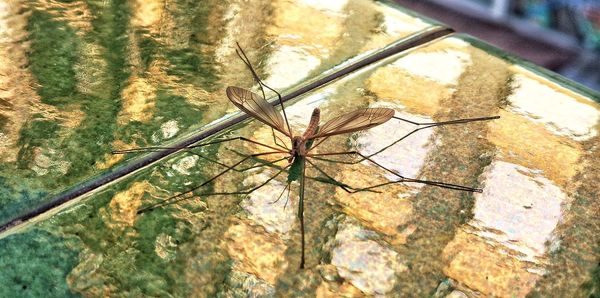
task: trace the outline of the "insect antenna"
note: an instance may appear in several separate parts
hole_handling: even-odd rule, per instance
[[[244,63],[251,72],[255,80],[259,85],[264,99],[267,100],[264,91],[263,86],[276,94],[277,94],[279,103],[281,107],[283,113],[287,128],[290,133],[290,138],[292,138],[293,134],[289,123],[285,109],[283,103],[281,94],[277,91],[265,84],[259,77],[255,71],[250,61],[241,46],[236,42],[238,49],[236,49],[236,53],[238,56]]]
[[[238,56],[250,71],[253,77],[253,78],[258,84],[264,99],[266,99],[266,95],[264,91],[263,84],[262,80],[258,76],[250,62],[239,44],[239,43],[236,42],[238,49],[235,50]],[[242,54],[239,53],[241,52]]]

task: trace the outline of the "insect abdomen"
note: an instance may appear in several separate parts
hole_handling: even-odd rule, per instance
[[[306,130],[303,135],[303,139],[305,139],[315,134],[320,121],[320,110],[319,108],[315,108],[312,113],[310,121]]]

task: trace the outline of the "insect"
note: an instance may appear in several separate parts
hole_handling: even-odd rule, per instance
[[[243,137],[227,138],[180,148],[168,147],[151,147],[112,151],[117,154],[170,149],[182,149],[187,150],[236,140],[253,144],[263,149],[264,151],[243,156],[240,160],[231,165],[215,160],[210,160],[226,168],[215,176],[188,190],[139,210],[138,213],[142,213],[185,200],[184,195],[197,190],[231,171],[243,171],[262,166],[271,166],[279,170],[264,182],[246,191],[201,193],[198,196],[249,194],[264,186],[284,172],[288,173],[286,186],[277,199],[278,201],[287,188],[289,198],[289,189],[292,182],[299,182],[299,197],[297,215],[301,232],[301,252],[300,269],[305,267],[305,237],[304,214],[305,187],[307,178],[335,185],[350,193],[365,191],[377,192],[376,188],[395,183],[418,183],[462,191],[481,192],[481,189],[473,188],[449,183],[405,177],[373,160],[372,157],[399,142],[415,132],[432,127],[498,119],[499,116],[462,119],[441,122],[419,123],[395,116],[395,110],[388,108],[363,108],[331,119],[321,125],[321,113],[318,107],[314,109],[305,131],[301,134],[295,134],[291,129],[281,96],[277,91],[269,87],[259,78],[242,48],[237,44],[236,52],[250,71],[254,79],[258,83],[262,96],[243,88],[230,86],[226,88],[226,95],[233,104],[248,115],[270,127],[275,145],[267,144]],[[315,153],[314,149],[325,142],[329,137],[370,129],[393,119],[408,122],[419,127],[373,154],[365,155],[357,151]],[[329,162],[355,164],[366,160],[387,172],[393,174],[396,180],[360,188],[353,187],[337,180],[315,164],[314,159]],[[270,155],[279,155],[283,157],[271,162],[264,161],[261,165],[240,169],[240,165],[249,160],[264,157]],[[277,94],[281,113],[277,111],[273,105],[266,100],[265,88]],[[325,178],[306,177],[306,166],[311,166]],[[343,161],[327,159],[336,156],[352,156],[360,157],[354,161]],[[276,135],[275,130],[289,140],[289,145]],[[288,164],[281,167],[273,165],[286,159]]]

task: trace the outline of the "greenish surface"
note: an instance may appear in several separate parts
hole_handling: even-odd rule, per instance
[[[533,70],[532,80],[553,79],[556,92],[572,97],[566,90],[578,90],[587,106],[600,111],[598,105],[589,100],[599,95],[542,71],[470,38],[458,35],[386,59],[286,103],[294,132],[301,133],[316,105],[321,108],[323,121],[356,109],[382,104],[424,122],[503,114],[500,121],[443,127],[420,139],[418,133],[403,141],[411,146],[386,149],[381,160],[407,176],[487,188],[485,176],[497,161],[511,162],[536,171],[563,192],[574,195],[569,207],[562,210],[553,232],[560,241],[544,244],[543,260],[525,261],[511,249],[519,249],[519,239],[505,249],[506,242],[491,238],[460,238],[477,235],[472,222],[485,221],[477,212],[482,196],[428,186],[387,185],[377,193],[345,194],[336,183],[309,166],[304,204],[307,242],[306,270],[298,271],[300,251],[299,230],[296,218],[299,192],[295,182],[288,201],[282,189],[288,178],[297,178],[296,167],[250,195],[203,195],[214,192],[239,192],[255,187],[288,163],[265,166],[276,157],[248,160],[242,167],[258,167],[246,172],[229,172],[176,203],[136,215],[136,211],[188,190],[225,170],[214,160],[231,165],[246,155],[265,149],[235,141],[177,153],[63,207],[60,211],[0,236],[0,252],[1,277],[0,296],[60,297],[69,296],[137,296],[289,297],[359,293],[407,296],[443,296],[455,290],[467,295],[592,297],[598,293],[599,246],[597,221],[600,171],[598,135],[582,141],[552,134],[550,129],[512,110],[511,95],[516,92],[515,77]],[[233,64],[220,64],[214,53],[221,31],[212,31],[225,12],[219,5],[198,6],[191,2],[174,1],[159,31],[152,24],[132,29],[131,24],[139,21],[134,2],[85,2],[92,13],[92,27],[83,33],[71,28],[68,20],[56,18],[52,9],[35,7],[29,20],[31,73],[36,77],[41,102],[55,107],[33,113],[19,132],[18,159],[0,170],[1,219],[10,217],[44,200],[50,194],[105,171],[97,166],[111,158],[116,140],[136,147],[168,144],[172,139],[161,134],[165,123],[177,121],[176,139],[225,114],[225,100],[219,93],[225,85],[250,84],[250,78],[234,79],[244,71]],[[565,181],[551,169],[559,160],[513,133],[504,139],[498,136],[513,117],[526,122],[526,131],[541,132],[550,146],[577,151],[576,173]],[[359,187],[391,180],[371,163],[349,165],[322,162],[321,168],[344,184]],[[319,152],[362,151],[405,129],[401,122],[393,119],[379,135],[357,134],[334,137],[319,148]],[[153,89],[153,107],[141,111],[150,118],[122,122],[125,92],[133,77],[145,79]],[[250,137],[272,145],[271,131],[258,121],[248,121],[222,131],[206,141],[236,136]],[[254,52],[260,74],[271,75],[268,63],[275,50]],[[327,69],[361,51],[360,46],[349,52],[341,52],[321,62],[320,67]],[[39,151],[45,155],[70,162],[66,174],[58,164],[40,168]],[[83,111],[79,125],[69,127],[65,118],[50,116],[60,112]],[[516,217],[506,205],[494,212],[496,222],[511,223]],[[533,163],[519,155],[522,148],[531,148],[534,156],[545,156],[553,162]],[[545,212],[532,212],[520,221],[522,229],[538,222]],[[266,31],[282,29],[270,23],[247,36],[269,39]],[[533,276],[528,267],[549,272],[528,284],[522,281]],[[461,252],[478,262],[457,268]],[[423,63],[439,57],[454,68]],[[435,76],[461,68],[455,80]],[[100,52],[80,51],[96,41],[100,43]],[[43,44],[61,54],[56,65]],[[521,211],[540,208],[511,200]],[[493,236],[515,232],[490,226]],[[372,25],[379,29],[385,18],[376,13]],[[410,68],[412,59],[422,59],[423,68]],[[491,193],[493,203],[507,199],[500,194]],[[353,9],[372,2],[355,0]],[[494,285],[477,282],[490,276]],[[505,181],[516,188],[524,181]],[[351,35],[356,41],[371,35]],[[415,166],[416,173],[404,173]],[[82,70],[94,68],[99,74]]]

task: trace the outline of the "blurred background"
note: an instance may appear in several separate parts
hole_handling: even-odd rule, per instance
[[[467,33],[523,58],[554,71],[591,88],[600,91],[600,0],[425,0],[396,0],[400,5],[447,24],[458,32]]]

